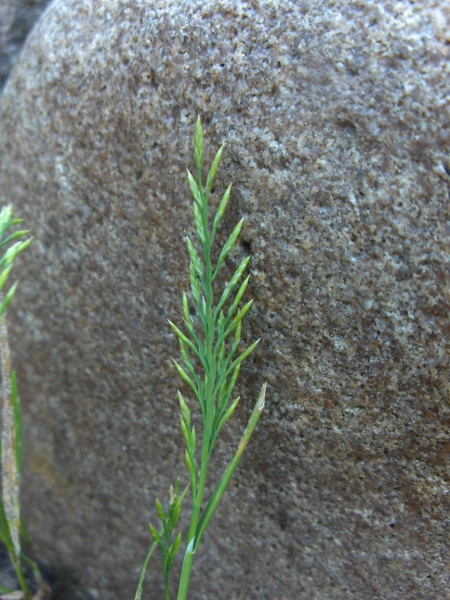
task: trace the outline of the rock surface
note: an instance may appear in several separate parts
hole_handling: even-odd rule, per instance
[[[17,60],[26,38],[35,23],[48,5],[50,0],[3,0],[0,4],[0,91],[1,91],[13,66]]]
[[[233,200],[221,232],[224,237],[242,214],[247,218],[238,254],[253,253],[251,294],[255,300],[245,335],[264,338],[258,352],[243,373],[240,388],[243,403],[219,448],[215,463],[219,471],[231,455],[261,382],[268,380],[268,409],[196,562],[191,599],[240,599],[426,600],[447,598],[449,578],[449,304],[449,12],[437,1],[299,1],[61,0],[53,4],[33,32],[1,100],[1,197],[14,204],[36,237],[32,252],[21,258],[21,287],[11,325],[24,405],[27,436],[24,499],[36,555],[58,585],[61,598],[131,599],[149,541],[147,521],[154,518],[153,503],[183,471],[183,452],[179,445],[176,390],[180,384],[170,361],[178,350],[165,318],[179,319],[181,290],[186,287],[187,259],[182,236],[192,230],[190,201],[184,171],[191,164],[192,135],[197,113],[204,118],[209,156],[223,139],[227,145],[215,197],[233,180]],[[157,567],[149,575],[145,598],[156,599],[163,596]]]

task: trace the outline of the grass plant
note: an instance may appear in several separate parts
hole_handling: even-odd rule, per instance
[[[9,246],[0,260],[0,346],[3,401],[2,414],[2,428],[0,442],[1,466],[0,525],[0,541],[5,544],[16,573],[24,598],[31,598],[32,593],[25,577],[24,564],[28,563],[35,571],[36,565],[23,554],[21,547],[21,534],[27,538],[21,515],[19,494],[22,462],[22,423],[19,396],[15,372],[11,370],[10,353],[6,317],[6,310],[13,298],[19,282],[14,283],[5,294],[3,292],[17,256],[30,245],[31,239],[18,241],[28,234],[28,230],[19,230],[9,233],[10,229],[22,223],[22,219],[13,219],[12,206],[7,206],[0,211],[0,247]],[[0,594],[14,591],[0,585]]]
[[[211,496],[206,500],[205,493],[212,453],[220,432],[238,405],[240,398],[233,399],[233,393],[242,364],[258,345],[258,339],[240,353],[243,320],[253,304],[253,299],[241,306],[241,302],[249,282],[249,276],[243,278],[251,258],[244,258],[222,291],[216,295],[214,285],[229,254],[235,245],[244,223],[243,219],[237,224],[220,251],[217,262],[213,265],[212,250],[218,229],[230,199],[231,185],[226,189],[213,217],[211,213],[211,189],[221,161],[224,145],[219,149],[213,160],[204,184],[203,164],[204,142],[202,122],[198,117],[194,141],[194,155],[197,177],[187,170],[188,181],[194,199],[193,210],[197,241],[186,240],[190,261],[190,295],[197,317],[191,317],[190,303],[187,294],[183,292],[181,328],[169,320],[170,326],[179,339],[181,360],[173,361],[178,373],[191,389],[194,399],[194,404],[178,392],[181,429],[186,448],[185,453],[189,484],[181,493],[179,480],[171,489],[168,507],[164,509],[160,501],[156,500],[156,511],[162,526],[159,530],[150,523],[150,531],[154,541],[142,569],[135,600],[141,600],[144,578],[150,558],[158,545],[162,552],[165,600],[170,600],[169,574],[175,558],[181,547],[181,532],[172,537],[180,516],[184,498],[190,488],[192,504],[189,528],[178,590],[177,600],[187,600],[191,574],[195,556],[204,534],[226,490],[261,415],[265,400],[266,384],[263,385],[235,455],[221,476]],[[202,428],[200,441],[192,421],[192,404],[198,405],[202,419]]]

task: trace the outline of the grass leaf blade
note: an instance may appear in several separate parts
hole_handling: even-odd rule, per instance
[[[217,152],[214,158],[212,163],[207,177],[206,186],[206,193],[209,194],[213,182],[217,173],[218,168],[219,168],[224,148],[223,143]]]
[[[230,184],[224,194],[220,203],[213,222],[212,235],[212,239],[214,239],[216,233],[221,220],[224,214],[228,204],[232,188],[232,184]]]
[[[212,279],[215,280],[218,274],[223,263],[231,250],[234,246],[237,239],[240,233],[244,223],[243,217],[236,226],[225,244],[220,254]]]
[[[137,589],[135,596],[135,600],[141,600],[142,596],[142,591],[144,579],[146,574],[149,562],[153,553],[157,546],[155,541],[150,548],[141,571]]]
[[[10,355],[6,321],[3,316],[0,321],[0,334],[1,364],[3,392],[2,427],[2,495],[4,508],[9,530],[16,554],[20,557],[20,509],[19,486],[19,473],[17,461],[15,414],[12,396],[12,381],[10,367]]]
[[[247,446],[249,440],[261,416],[264,407],[267,384],[265,383],[262,387],[256,403],[252,412],[246,429],[241,440],[237,451],[229,465],[226,469],[211,498],[203,514],[198,527],[195,538],[195,550],[198,546],[209,523],[219,503],[222,498]]]
[[[231,293],[239,282],[249,263],[251,259],[250,255],[242,261],[233,275],[231,280],[226,286],[223,292],[216,309],[216,314],[220,311],[228,299]],[[244,287],[241,286],[238,293],[237,298],[233,304],[237,307],[244,293],[247,286],[248,282],[250,276],[243,282]],[[229,321],[230,316],[234,309],[230,309],[227,319]]]
[[[200,173],[202,168],[204,147],[203,134],[203,129],[201,119],[199,115],[196,124],[196,130],[194,140],[194,157],[197,168]]]
[[[200,209],[202,206],[202,197],[201,192],[193,176],[189,170],[187,170],[188,181],[190,186],[191,191],[194,198],[195,202],[198,206]]]

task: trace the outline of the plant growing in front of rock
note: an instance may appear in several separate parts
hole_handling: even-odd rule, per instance
[[[34,569],[38,567],[23,554],[21,547],[20,536],[25,533],[21,516],[19,491],[22,461],[22,423],[19,397],[15,371],[11,372],[11,368],[6,319],[6,310],[14,296],[18,283],[17,281],[11,286],[6,294],[2,294],[17,256],[30,245],[31,239],[17,241],[6,250],[0,261],[0,347],[3,401],[2,416],[2,429],[0,441],[2,487],[0,498],[0,541],[5,544],[16,573],[24,598],[31,598],[32,593],[25,577],[24,562]],[[14,241],[27,235],[28,230],[18,230],[8,235],[9,229],[22,223],[22,219],[14,219],[11,205],[0,210],[0,247],[4,247]],[[0,594],[13,591],[0,585]]]
[[[158,545],[162,551],[165,599],[170,600],[169,575],[174,559],[181,547],[181,532],[173,540],[173,532],[178,523],[184,498],[190,486],[192,501],[192,507],[187,543],[176,600],[187,600],[193,562],[203,536],[239,462],[262,413],[265,399],[266,383],[262,388],[236,453],[221,477],[205,507],[205,490],[212,453],[220,431],[231,416],[239,402],[239,397],[233,400],[233,392],[242,363],[258,345],[259,339],[239,354],[243,320],[252,305],[252,300],[240,306],[249,281],[249,276],[243,279],[250,257],[244,259],[219,295],[215,295],[214,284],[230,252],[234,247],[243,226],[243,218],[236,226],[221,250],[216,265],[212,260],[212,249],[219,225],[227,207],[231,190],[229,185],[212,219],[210,203],[211,188],[221,161],[223,146],[218,150],[203,185],[203,159],[204,151],[203,128],[199,117],[194,140],[194,154],[197,178],[187,171],[189,183],[194,199],[193,205],[197,244],[186,238],[190,261],[190,280],[191,296],[198,319],[192,319],[187,294],[183,294],[183,329],[168,321],[180,341],[181,363],[173,361],[181,377],[191,389],[200,409],[203,424],[200,441],[192,421],[190,404],[179,391],[181,431],[186,445],[186,462],[190,483],[181,493],[179,480],[171,490],[169,504],[165,509],[157,499],[156,508],[161,524],[160,531],[150,524],[150,531],[154,541],[143,566],[135,600],[141,600],[143,582],[150,558]]]

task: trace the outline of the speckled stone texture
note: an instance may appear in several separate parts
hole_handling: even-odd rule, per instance
[[[25,39],[35,23],[48,5],[50,0],[0,0],[0,91],[1,91],[13,66],[17,60],[23,46]]]
[[[250,295],[256,299],[245,330],[248,341],[262,335],[262,344],[243,372],[239,390],[244,400],[218,450],[215,465],[219,471],[232,454],[262,382],[269,381],[267,411],[200,552],[194,570],[191,600],[428,600],[449,598],[449,302],[449,145],[449,13],[443,2],[376,1],[60,0],[54,3],[34,30],[6,88],[1,105],[1,198],[13,202],[37,238],[20,265],[21,287],[11,325],[25,411],[26,443],[25,508],[37,558],[55,580],[60,599],[131,599],[149,542],[146,522],[152,517],[155,494],[165,498],[170,484],[184,469],[178,426],[176,390],[180,384],[170,360],[179,350],[165,318],[180,322],[181,291],[186,288],[187,262],[183,236],[192,230],[190,197],[184,171],[192,162],[192,137],[197,114],[204,118],[209,157],[223,140],[227,147],[213,198],[219,197],[229,182],[234,181],[232,203],[221,232],[223,240],[241,215],[247,217],[242,240],[231,264],[250,251],[253,256]],[[162,598],[159,568],[153,567],[145,590],[147,600]]]

